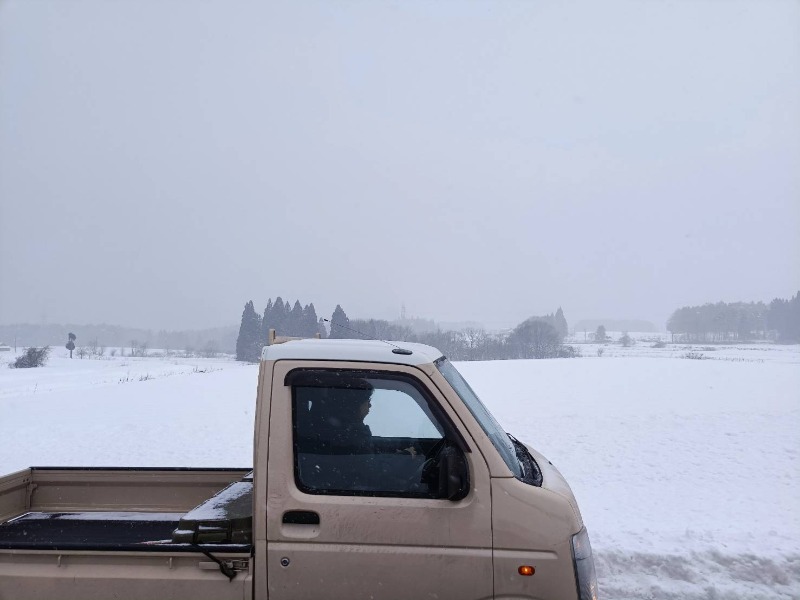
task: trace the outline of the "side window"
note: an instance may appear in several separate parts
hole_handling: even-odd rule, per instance
[[[439,498],[438,456],[446,444],[445,429],[432,411],[425,397],[411,382],[403,380],[362,377],[328,381],[299,381],[292,386],[294,433],[294,457],[295,481],[302,491],[313,494],[366,495]]]

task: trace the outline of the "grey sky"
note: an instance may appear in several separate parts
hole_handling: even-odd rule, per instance
[[[444,320],[478,320],[494,328],[563,307],[569,322],[596,316],[651,319],[661,327],[672,310],[684,304],[788,297],[800,289],[800,5],[797,1],[477,2],[79,2],[0,2],[0,322],[99,322],[172,329],[235,323],[249,298],[262,310],[269,296],[314,303],[322,316],[340,302],[351,317],[394,318],[404,301],[409,314]]]

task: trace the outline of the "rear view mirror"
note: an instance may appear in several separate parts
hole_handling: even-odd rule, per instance
[[[466,459],[462,451],[456,447],[452,446],[448,446],[442,450],[439,463],[439,497],[443,497],[453,501],[457,501],[463,499],[468,493],[470,488],[469,475],[469,470]]]

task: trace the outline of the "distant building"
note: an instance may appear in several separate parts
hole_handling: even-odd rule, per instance
[[[1,343],[0,344],[0,352],[9,352],[11,351],[11,347],[5,344]]]

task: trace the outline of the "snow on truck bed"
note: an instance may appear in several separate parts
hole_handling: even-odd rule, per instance
[[[545,454],[563,473],[575,491],[594,546],[602,598],[800,598],[800,346],[744,345],[713,350],[672,345],[660,350],[640,343],[632,349],[609,345],[601,358],[592,344],[581,347],[586,358],[539,361],[499,361],[456,364],[506,429]],[[0,475],[31,466],[160,466],[251,467],[257,367],[222,359],[129,358],[70,360],[58,351],[45,368],[25,370],[0,369]],[[715,360],[681,359],[688,353]]]

